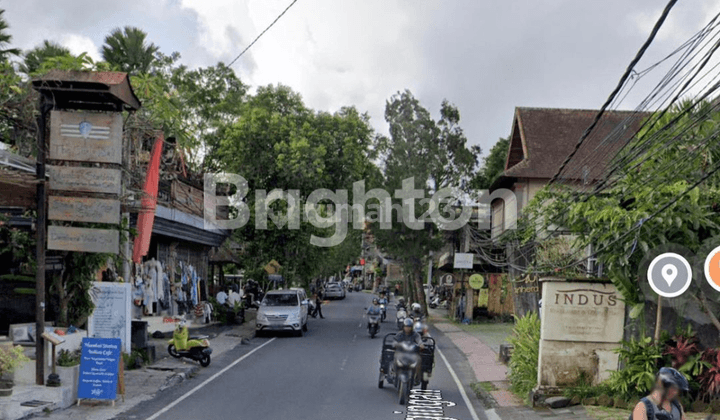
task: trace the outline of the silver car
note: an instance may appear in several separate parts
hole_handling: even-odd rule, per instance
[[[345,299],[345,289],[338,283],[330,283],[325,287],[324,297],[330,299],[328,298],[339,299]]]
[[[256,333],[260,334],[264,332],[279,331],[290,331],[301,337],[307,329],[309,301],[303,297],[306,296],[297,290],[275,290],[267,293],[261,302],[257,313],[256,322]]]

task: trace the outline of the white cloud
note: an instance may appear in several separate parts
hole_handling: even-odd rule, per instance
[[[65,34],[60,37],[59,43],[69,49],[73,55],[78,55],[85,52],[95,61],[101,60],[102,58],[98,48],[92,40],[86,36],[75,34]]]

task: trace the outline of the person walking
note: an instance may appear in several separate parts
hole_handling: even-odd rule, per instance
[[[681,393],[689,391],[689,385],[687,379],[679,372],[672,368],[662,367],[656,375],[655,385],[650,395],[641,399],[635,407],[631,415],[629,420],[654,420],[658,419],[667,420],[685,420],[686,418],[682,406],[678,400]]]
[[[319,314],[320,318],[324,319],[324,317],[322,313],[321,304],[322,304],[323,296],[322,289],[319,289],[315,295],[315,304],[316,302],[315,311],[315,315]]]

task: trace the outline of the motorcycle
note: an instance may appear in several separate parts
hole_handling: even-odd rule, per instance
[[[379,321],[380,323],[380,314],[368,314],[368,331],[372,339],[373,338],[378,334],[380,327]]]
[[[210,366],[212,349],[206,336],[189,337],[189,332],[185,321],[181,321],[175,329],[173,333],[173,338],[168,343],[168,353],[175,358],[188,358],[199,362],[202,367]]]
[[[355,287],[355,291],[359,291],[358,292],[362,291],[362,286],[360,284],[356,284]]]
[[[386,314],[386,306],[383,302],[383,304],[380,304],[381,315],[381,322],[385,322],[383,321],[385,320],[387,315]]]
[[[408,342],[394,342],[394,334],[388,334],[383,341],[383,348],[381,356],[381,366],[378,387],[383,388],[386,380],[390,383],[394,384],[398,393],[398,403],[402,405],[406,404],[409,398],[410,390],[421,382],[417,375],[418,369],[422,362],[419,346],[414,343]]]
[[[429,302],[429,307],[433,309],[437,308],[440,304],[441,303],[440,299],[438,295],[434,295],[436,296],[431,297],[430,304]]]

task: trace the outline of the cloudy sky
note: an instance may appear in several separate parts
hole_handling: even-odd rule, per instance
[[[315,109],[333,111],[344,105],[354,105],[370,114],[376,130],[388,132],[383,119],[384,103],[396,91],[408,88],[437,116],[440,102],[445,98],[459,106],[463,126],[471,143],[480,145],[486,153],[498,138],[509,134],[515,106],[578,108],[599,108],[614,87],[625,68],[648,35],[666,2],[659,0],[611,0],[597,1],[557,0],[299,0],[233,67],[245,82],[255,86],[281,82],[301,93],[307,104]],[[115,27],[129,25],[140,27],[164,53],[181,52],[182,62],[192,67],[212,65],[219,61],[229,62],[253,40],[292,0],[0,0],[16,47],[29,49],[46,39],[56,40],[76,53],[86,51],[97,58],[105,35]],[[680,0],[638,69],[643,69],[678,46],[720,11],[720,0]],[[644,92],[640,87],[623,107],[633,108]]]

